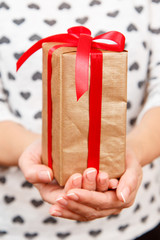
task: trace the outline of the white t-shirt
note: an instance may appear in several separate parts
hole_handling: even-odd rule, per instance
[[[22,67],[17,75],[15,71],[17,58],[39,39],[52,35],[65,32],[70,26],[81,25],[88,27],[92,32],[92,36],[108,31],[115,30],[122,32],[126,37],[126,48],[129,52],[128,67],[128,93],[127,116],[127,128],[129,132],[138,118],[138,122],[147,110],[156,106],[160,106],[160,0],[114,0],[110,1],[102,0],[56,0],[52,1],[46,0],[33,1],[29,0],[5,0],[0,2],[0,120],[11,120],[20,123],[27,128],[36,132],[41,132],[42,89],[41,72],[41,51],[35,54]],[[37,190],[30,184],[26,182],[21,172],[17,167],[5,168],[0,168],[0,238],[7,240],[18,240],[29,239],[46,240],[56,239],[79,240],[83,239],[88,240],[96,239],[101,240],[131,240],[156,226],[160,220],[160,161],[158,159],[143,168],[143,180],[135,201],[133,206],[124,210],[117,216],[111,216],[93,221],[89,222],[79,222],[51,217],[48,212],[49,208],[48,204],[43,202]],[[147,92],[147,99],[144,105],[144,99]]]

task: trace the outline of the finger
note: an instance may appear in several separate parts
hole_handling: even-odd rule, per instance
[[[118,179],[109,179],[109,184],[108,188],[111,189],[116,189],[118,185]]]
[[[73,174],[68,180],[65,185],[65,189],[64,187],[65,192],[67,192],[71,189],[76,188],[81,188],[82,186],[82,175],[79,173],[75,173],[77,174]]]
[[[26,149],[24,153],[21,156],[19,160],[19,166],[21,169],[27,181],[34,184],[35,183],[48,183],[52,181],[53,177],[53,173],[51,169],[47,166],[43,165],[41,162],[41,142],[39,141],[37,141]]]
[[[89,168],[85,170],[83,174],[82,188],[88,190],[93,191],[91,190],[96,190],[96,184],[97,170],[93,168]]]
[[[67,209],[57,205],[53,205],[50,209],[49,212],[52,216],[57,217],[58,217],[74,220],[81,221],[85,221],[85,218],[81,216],[78,214],[74,213]]]
[[[47,183],[51,182],[53,178],[53,174],[52,170],[48,167],[42,164],[35,164],[29,159],[26,159],[21,165],[21,169],[27,181],[33,184],[36,183]],[[28,160],[28,162],[26,161]]]
[[[85,219],[86,221],[88,220],[92,220],[99,217],[98,212],[97,213],[96,209],[90,207],[80,203],[70,200],[68,200],[63,197],[60,198],[56,200],[57,204],[70,211],[74,213],[75,214],[79,215]]]
[[[138,189],[139,183],[140,185],[141,178],[141,174],[139,174],[139,170],[136,168],[128,168],[121,178],[118,185],[117,190],[117,195],[118,199],[125,203],[128,203],[126,202],[130,201],[130,196],[134,194],[131,193],[137,192],[134,190]]]
[[[92,207],[96,209],[98,208],[103,209],[109,209],[118,208],[124,205],[123,204],[119,199],[118,199],[115,191],[111,191],[111,190],[104,193],[95,191],[90,191],[83,189],[72,189],[74,190],[69,190],[68,194],[67,192],[67,197],[71,200],[73,200],[85,205]]]
[[[88,221],[103,217],[113,214],[116,214],[120,212],[120,209],[111,209],[107,210],[103,209],[104,210],[98,209],[100,208],[95,209],[85,205],[71,200],[67,200],[62,197],[59,201],[57,201],[60,207],[63,206],[61,207],[70,211],[70,212],[75,214],[81,216],[81,217],[84,221]]]
[[[38,190],[43,200],[51,204],[55,204],[56,203],[56,199],[63,194],[64,194],[64,188],[59,186],[59,184],[57,184],[57,182],[53,180],[51,183],[47,183],[45,184],[41,183],[35,184],[34,185]]]
[[[108,190],[109,182],[109,178],[107,173],[103,172],[99,172],[99,174],[97,176],[97,182],[96,186],[97,184],[96,188],[97,186],[97,191],[103,192]]]

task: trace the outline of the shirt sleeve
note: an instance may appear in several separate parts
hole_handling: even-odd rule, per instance
[[[160,4],[158,4],[152,1],[151,3],[150,10],[150,19],[148,27],[149,41],[149,46],[150,50],[149,53],[148,74],[148,82],[146,92],[146,100],[144,104],[143,108],[138,117],[137,122],[139,122],[147,111],[155,107],[160,107]]]
[[[4,89],[3,80],[3,78],[2,73],[0,68],[0,121],[13,121],[17,123],[21,124],[20,119],[17,117],[15,115],[12,111],[12,110],[9,104],[8,97],[8,91],[5,87]]]

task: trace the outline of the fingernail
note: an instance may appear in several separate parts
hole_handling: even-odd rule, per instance
[[[68,198],[72,200],[76,200],[76,201],[80,198],[74,193],[71,193],[67,194],[67,197],[70,197]]]
[[[121,193],[120,192],[123,202],[126,203],[129,196],[130,192],[128,187],[127,187],[125,188],[124,189]]]
[[[118,184],[118,180],[116,179],[110,179],[109,181],[109,185],[110,187],[108,188],[115,190],[113,189],[117,189]]]
[[[110,189],[114,189],[113,190],[118,188],[116,187],[118,186],[114,186]]]
[[[40,171],[38,174],[39,178],[42,180],[48,180],[52,181],[50,174],[50,172],[48,171]]]
[[[99,177],[100,184],[102,184],[103,185],[107,183],[108,175],[106,173],[102,172],[101,174],[100,172],[100,179]]]
[[[81,176],[77,176],[75,177],[74,177],[72,181],[74,183],[72,184],[76,186],[81,184]]]
[[[87,172],[86,175],[88,180],[90,181],[94,181],[96,177],[96,170],[91,170]]]
[[[62,216],[61,212],[54,210],[51,212],[51,215],[58,216],[56,217],[61,216]]]
[[[55,201],[59,203],[62,205],[67,205],[68,201],[67,203],[67,200],[62,197],[59,198]]]

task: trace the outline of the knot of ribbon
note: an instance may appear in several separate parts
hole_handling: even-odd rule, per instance
[[[88,167],[95,167],[99,172],[100,145],[101,119],[101,112],[102,90],[102,61],[103,63],[102,52],[98,49],[120,52],[124,50],[125,42],[125,38],[123,34],[119,32],[115,31],[111,31],[97,36],[93,38],[91,36],[91,32],[89,29],[82,26],[77,26],[68,29],[67,33],[59,34],[44,38],[40,40],[36,43],[30,48],[21,56],[17,62],[17,71],[26,60],[34,53],[41,48],[43,43],[52,42],[60,42],[63,44],[56,45],[49,49],[48,56],[48,78],[47,85],[48,93],[47,97],[48,107],[48,165],[52,168],[52,125],[52,110],[51,87],[52,64],[51,61],[52,57],[52,53],[57,49],[61,47],[77,47],[75,70],[75,80],[77,100],[88,90],[89,62],[90,54],[91,56],[90,98],[89,119],[89,124],[88,147]]]
[[[88,89],[88,83],[89,61],[89,57],[92,49],[100,49],[120,52],[124,50],[125,40],[125,38],[123,34],[119,32],[115,31],[106,32],[106,33],[97,36],[93,38],[91,36],[91,31],[85,27],[81,26],[77,26],[68,29],[68,33],[64,34],[59,34],[48,37],[40,40],[36,43],[30,48],[21,56],[17,62],[17,71],[25,61],[35,52],[41,48],[42,48],[42,44],[48,42],[58,42],[67,43],[64,45],[58,45],[58,47],[54,48],[53,51],[59,47],[64,46],[66,46],[77,47],[76,64],[75,75],[76,89],[77,101]],[[109,44],[106,42],[99,42],[103,40],[108,40],[113,42]]]

